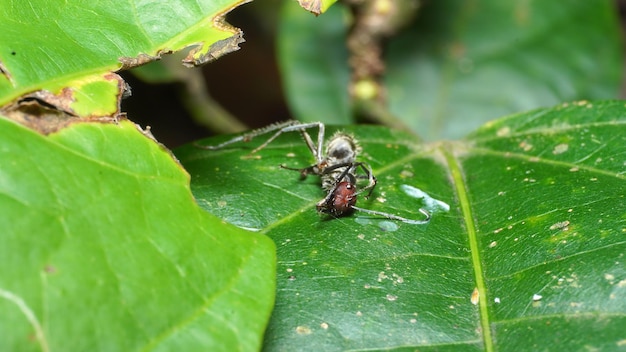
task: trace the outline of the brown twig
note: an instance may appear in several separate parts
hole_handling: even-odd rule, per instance
[[[384,46],[387,40],[412,20],[419,6],[419,0],[343,0],[351,9],[354,17],[353,24],[348,36],[347,45],[350,52],[350,64],[352,71],[350,93],[354,103],[354,109],[357,116],[396,127],[405,125],[390,113],[386,106],[386,92],[382,78],[385,71],[385,64],[383,60]]]

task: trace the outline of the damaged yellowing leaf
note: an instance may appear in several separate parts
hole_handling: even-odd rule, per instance
[[[70,1],[61,6],[53,2],[42,0],[31,0],[28,7],[21,3],[3,4],[0,11],[0,39],[3,49],[0,53],[0,107],[15,103],[27,95],[45,91],[53,95],[68,94],[74,99],[60,101],[58,108],[64,111],[70,109],[80,116],[111,114],[119,112],[118,100],[123,92],[123,85],[108,76],[114,71],[139,65],[159,58],[161,54],[178,51],[190,47],[194,47],[183,63],[193,66],[205,63],[238,49],[238,44],[243,41],[242,32],[224,22],[225,14],[246,1],[220,0],[176,0],[165,3],[132,1],[82,2]]]
[[[117,75],[112,73],[104,76],[94,76],[84,77],[74,82],[71,82],[70,86],[75,87],[74,98],[70,105],[73,111],[79,116],[87,116],[91,115],[102,116],[107,116],[119,112],[121,99],[124,92],[124,81]],[[103,97],[107,97],[107,99],[100,99]]]

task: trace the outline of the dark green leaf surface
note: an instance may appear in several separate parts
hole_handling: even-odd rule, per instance
[[[337,219],[326,219],[315,213],[315,203],[324,196],[315,177],[301,181],[297,172],[279,169],[280,164],[296,167],[306,167],[314,161],[297,134],[282,136],[252,158],[244,157],[265,138],[215,151],[186,147],[176,153],[192,176],[192,190],[203,207],[227,221],[265,233],[276,242],[278,254],[278,289],[276,306],[266,336],[266,351],[413,350],[499,350],[503,351],[578,350],[583,346],[605,350],[617,350],[626,344],[626,261],[626,105],[622,102],[593,102],[581,102],[528,112],[493,122],[462,141],[427,144],[415,143],[410,135],[379,127],[350,128],[365,149],[361,159],[371,164],[380,182],[372,198],[359,200],[359,206],[419,219],[418,207],[430,207],[425,199],[415,199],[406,190],[414,187],[451,206],[448,212],[438,209],[428,225],[413,225],[359,214]]]
[[[519,0],[515,1],[483,0],[479,1],[424,1],[413,25],[391,40],[387,48],[385,80],[390,111],[425,140],[458,139],[487,121],[500,116],[576,99],[602,99],[617,98],[622,70],[622,49],[619,25],[614,0],[556,2]],[[345,31],[340,14],[344,9],[336,5],[318,19],[289,11],[284,12],[278,38],[281,70],[289,96],[288,100],[295,117],[301,120],[341,123],[352,119],[347,92],[349,77],[345,39]]]
[[[134,124],[124,120],[118,124],[85,123],[73,125],[49,136],[43,136],[3,118],[0,122],[0,158],[3,166],[0,171],[0,240],[0,351],[47,351],[222,350],[254,350],[258,348],[274,299],[275,258],[273,245],[265,236],[249,233],[225,224],[198,208],[190,193],[188,176],[165,150],[139,132]]]
[[[388,96],[391,110],[428,141],[443,138],[460,138],[483,123],[500,116],[575,99],[605,99],[617,97],[620,85],[623,52],[615,3],[609,0],[556,2],[519,0],[515,1],[484,0],[475,2],[455,1],[435,1],[427,3],[421,9],[416,24],[393,41],[389,47],[387,71]]]
[[[301,9],[295,1],[284,1],[282,8],[277,40],[279,61],[288,102],[294,117],[302,121],[320,121],[337,124],[348,124],[351,120],[348,91],[349,78],[348,53],[345,46],[346,36],[345,9],[341,6],[333,6],[321,16],[315,17]]]

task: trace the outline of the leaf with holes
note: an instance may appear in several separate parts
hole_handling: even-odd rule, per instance
[[[265,340],[265,349],[321,351],[388,349],[451,350],[572,350],[584,345],[606,351],[623,345],[626,307],[626,105],[620,101],[572,103],[515,115],[492,122],[461,141],[421,144],[410,135],[384,128],[366,126],[346,128],[359,140],[363,148],[361,159],[371,165],[379,183],[371,199],[358,199],[358,206],[417,219],[420,207],[432,210],[432,220],[426,225],[414,225],[360,213],[332,220],[318,215],[314,205],[325,195],[315,177],[300,180],[297,172],[282,169],[278,166],[305,167],[314,161],[298,133],[284,134],[252,157],[246,155],[265,140],[261,137],[213,151],[186,146],[176,153],[192,176],[192,190],[202,207],[229,222],[270,236],[276,242],[278,254],[278,288],[276,305]],[[220,137],[202,144],[215,144],[229,137]]]
[[[224,22],[225,14],[240,4],[242,0],[179,0],[164,2],[121,1],[117,0],[102,2],[69,1],[62,4],[43,0],[29,0],[25,2],[8,2],[0,6],[0,92],[0,106],[37,91],[45,91],[36,97],[64,111],[85,117],[111,115],[119,111],[119,103],[124,87],[122,79],[111,72],[156,60],[161,54],[181,50],[190,46],[194,47],[184,61],[185,65],[195,66],[215,59],[238,48],[238,44],[242,42],[242,32]]]

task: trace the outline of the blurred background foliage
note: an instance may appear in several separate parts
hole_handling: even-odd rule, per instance
[[[232,25],[243,29],[246,41],[239,50],[199,69],[187,69],[180,64],[181,55],[166,56],[163,60],[123,73],[133,90],[133,96],[123,102],[122,108],[135,122],[150,126],[157,139],[172,148],[212,134],[236,132],[291,118],[307,121],[322,121],[329,124],[380,123],[409,130],[425,140],[458,139],[487,121],[509,114],[571,100],[620,98],[623,66],[623,27],[624,1],[607,0],[550,2],[481,0],[474,1],[392,0],[346,0],[331,7],[327,13],[317,17],[301,9],[292,0],[256,0],[233,10],[227,18]]]

